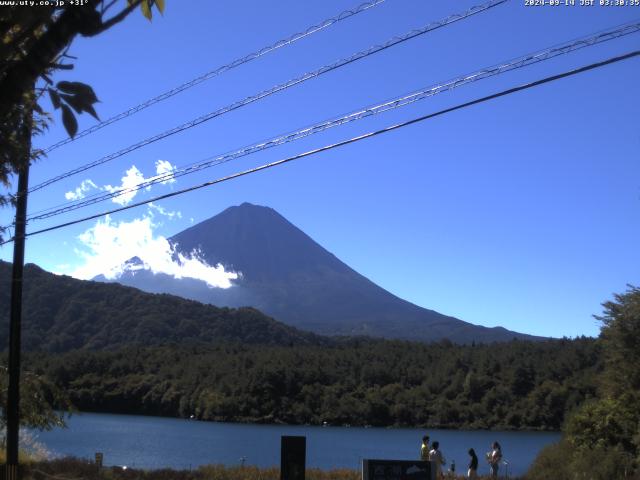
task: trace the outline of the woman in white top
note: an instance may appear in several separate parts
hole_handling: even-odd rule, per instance
[[[442,478],[442,465],[447,465],[444,457],[439,449],[439,442],[435,440],[432,444],[432,449],[429,453],[429,461],[431,462],[432,466],[435,470],[436,474],[436,478]]]
[[[502,458],[501,446],[496,440],[492,445],[492,450],[489,455],[488,461],[490,465],[490,471],[491,471],[490,475],[493,479],[498,477],[498,472],[499,464]]]

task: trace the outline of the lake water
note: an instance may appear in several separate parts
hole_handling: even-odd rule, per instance
[[[205,464],[239,465],[244,457],[245,464],[265,467],[280,466],[280,436],[285,435],[301,435],[307,437],[307,466],[325,469],[338,468],[360,469],[362,458],[417,459],[422,436],[427,432],[433,440],[440,441],[441,449],[448,462],[455,460],[458,472],[463,470],[468,460],[467,450],[472,447],[476,450],[481,461],[481,473],[487,473],[488,467],[482,460],[494,439],[501,443],[505,460],[509,462],[510,474],[521,474],[525,472],[539,451],[545,446],[558,440],[559,433],[443,430],[337,427],[293,426],[218,423],[143,416],[83,413],[73,415],[68,421],[69,428],[37,433],[38,440],[54,455],[93,459],[95,452],[104,452],[104,465],[124,465],[140,468],[172,467],[179,469],[189,469]]]

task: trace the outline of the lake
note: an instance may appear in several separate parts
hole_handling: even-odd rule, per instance
[[[266,425],[204,422],[179,419],[144,416],[82,413],[73,415],[68,421],[69,428],[38,433],[37,438],[54,456],[71,456],[93,459],[95,452],[104,452],[104,465],[123,465],[140,468],[172,467],[178,469],[187,469],[206,464],[240,465],[244,459],[245,464],[263,467],[280,466],[280,436],[285,435],[301,435],[307,437],[307,466],[325,469],[340,468],[360,469],[362,458],[413,459],[418,458],[422,435],[428,432],[432,441],[437,440],[447,461],[455,460],[458,471],[464,470],[468,461],[467,449],[475,448],[482,463],[484,453],[490,450],[490,444],[495,440],[501,443],[505,460],[509,462],[510,473],[521,474],[525,472],[539,451],[545,446],[558,440],[560,433],[489,431],[429,430],[406,428],[370,428]],[[480,473],[487,473],[488,468],[485,462],[480,469]]]

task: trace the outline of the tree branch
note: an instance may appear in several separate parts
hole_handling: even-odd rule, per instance
[[[116,4],[118,0],[112,0],[109,4],[105,5],[103,1],[102,10],[101,14],[102,12],[103,16],[112,6]]]
[[[136,0],[122,11],[105,22],[98,28],[90,33],[83,34],[83,36],[90,37],[97,35],[107,30],[118,23],[122,21],[134,10],[139,6],[142,0]]]
[[[79,34],[90,37],[105,31],[123,20],[140,4],[142,0],[136,0],[130,5],[104,23],[96,7],[100,4],[100,0],[93,0],[82,8],[71,6],[65,9],[57,19],[33,45],[29,52],[19,61],[10,66],[0,78],[0,119],[5,119],[12,106],[19,102],[25,90],[25,85],[32,85],[37,78],[41,76],[67,46],[71,43],[75,36]]]

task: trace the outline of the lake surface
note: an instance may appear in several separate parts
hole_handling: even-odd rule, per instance
[[[95,452],[104,452],[104,465],[123,465],[140,468],[170,467],[180,469],[187,469],[206,464],[240,465],[243,458],[246,465],[254,465],[263,467],[280,466],[280,436],[285,435],[301,435],[307,437],[307,466],[325,469],[338,468],[360,469],[362,458],[418,459],[422,435],[428,433],[432,440],[440,441],[441,449],[448,462],[455,459],[457,471],[462,471],[467,465],[469,448],[474,448],[481,460],[480,473],[488,473],[488,466],[481,461],[494,439],[501,443],[505,460],[509,462],[510,473],[521,474],[525,472],[539,451],[545,446],[558,440],[560,433],[407,429],[263,425],[203,422],[180,419],[125,415],[83,413],[73,415],[68,421],[69,428],[38,433],[37,438],[54,456],[71,456],[93,459]]]

